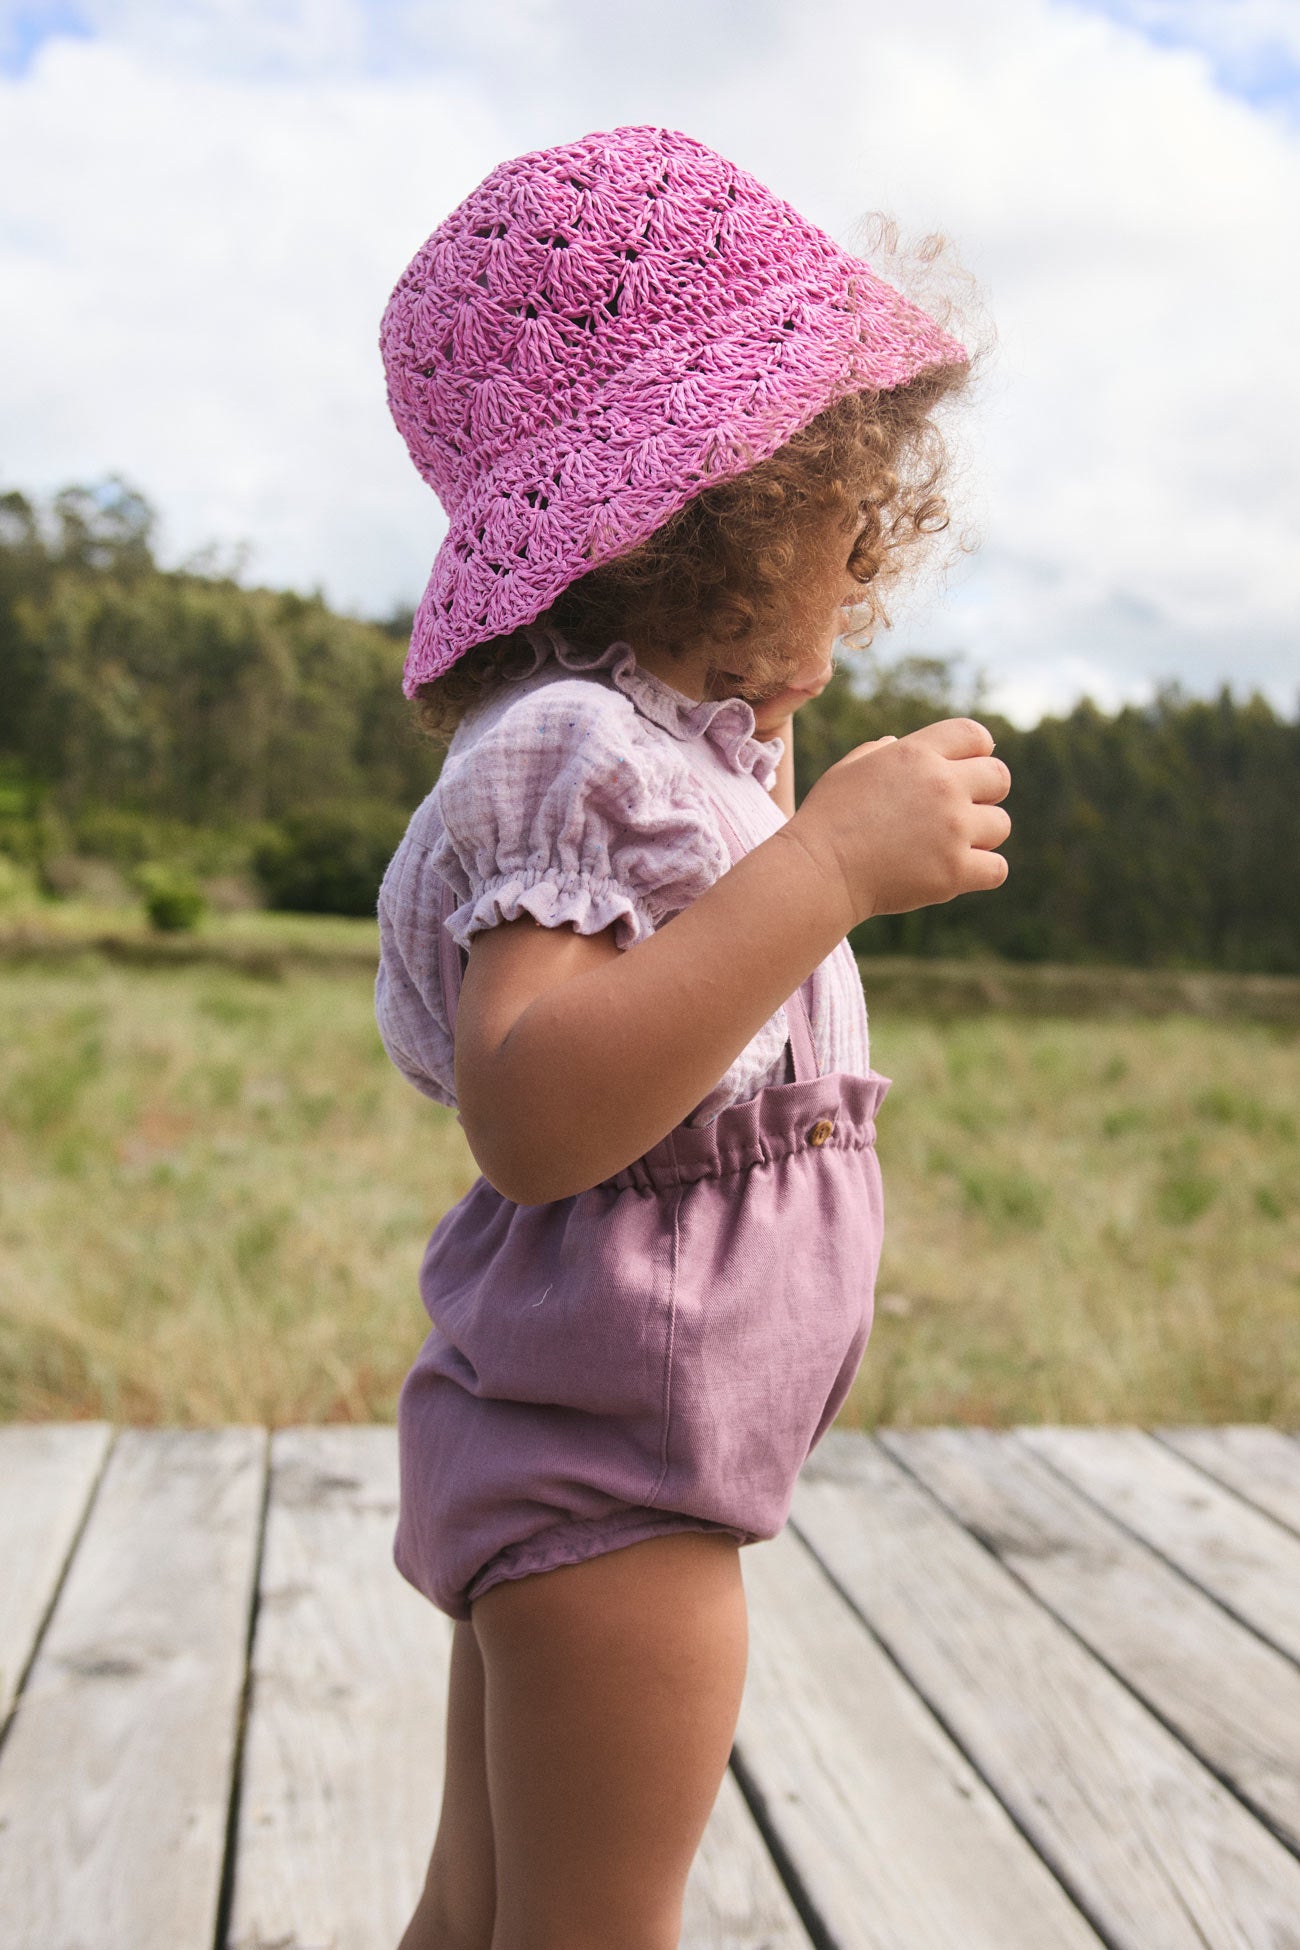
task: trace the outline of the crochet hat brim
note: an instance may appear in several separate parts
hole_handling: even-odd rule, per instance
[[[637,546],[704,488],[767,459],[846,392],[894,389],[932,368],[967,362],[966,350],[927,314],[860,262],[846,257],[844,283],[830,293],[778,285],[736,311],[729,334],[682,340],[680,356],[666,369],[662,347],[649,362],[632,362],[600,394],[597,414],[586,408],[580,428],[559,422],[511,448],[457,506],[416,613],[402,685],[408,699],[475,645],[531,624],[574,580]],[[737,371],[754,374],[738,386]]]

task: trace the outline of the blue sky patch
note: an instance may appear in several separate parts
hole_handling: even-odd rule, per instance
[[[1222,0],[1212,9],[1184,4],[1184,0],[1057,0],[1061,3],[1100,15],[1139,34],[1154,45],[1171,49],[1195,49],[1206,56],[1218,88],[1258,107],[1284,111],[1291,119],[1300,119],[1300,57],[1278,37],[1264,35],[1252,41],[1235,30],[1236,0]],[[1207,34],[1206,23],[1211,20],[1218,31]]]
[[[12,78],[21,78],[27,74],[40,47],[48,40],[60,37],[93,38],[93,30],[73,6],[53,0],[51,4],[40,5],[0,6],[0,73]]]

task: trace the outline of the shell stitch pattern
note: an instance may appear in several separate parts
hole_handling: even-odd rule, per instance
[[[380,332],[390,410],[417,467],[451,520],[417,613],[403,681],[408,696],[477,643],[533,622],[573,579],[637,545],[712,480],[730,477],[768,457],[845,391],[892,388],[934,366],[966,361],[966,351],[927,315],[753,178],[690,136],[657,127],[626,127],[507,161],[492,172],[429,237],[396,284]]]

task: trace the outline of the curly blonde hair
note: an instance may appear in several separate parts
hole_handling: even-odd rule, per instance
[[[682,660],[701,642],[729,646],[728,671],[712,670],[709,687],[755,701],[778,692],[806,657],[806,619],[823,580],[826,535],[843,534],[849,573],[863,586],[863,598],[847,613],[844,637],[850,648],[866,649],[877,626],[890,627],[885,592],[914,562],[924,539],[948,528],[950,517],[943,484],[949,461],[943,435],[932,416],[940,402],[968,387],[980,353],[966,365],[932,368],[891,391],[854,391],[837,399],[772,455],[736,476],[710,483],[636,547],[574,580],[536,620],[576,645],[598,651],[615,640]],[[430,738],[447,744],[466,711],[504,682],[516,680],[535,666],[535,654],[523,628],[477,645],[415,693],[419,721]],[[919,262],[928,265],[947,248],[944,238],[926,238],[919,248]],[[897,227],[877,218],[887,250],[897,250]],[[945,325],[955,307],[941,304]]]

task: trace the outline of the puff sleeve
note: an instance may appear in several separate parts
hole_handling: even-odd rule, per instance
[[[442,832],[429,848],[429,866],[453,888],[458,900],[447,929],[461,948],[479,931],[527,913],[543,926],[571,925],[583,935],[613,926],[618,947],[631,947],[714,883],[730,862],[704,792],[672,741],[641,721],[624,695],[581,678],[561,680],[521,695],[446,761],[436,789]]]
[[[406,835],[385,872],[378,898],[380,957],[374,992],[375,1017],[381,1040],[391,1062],[416,1089],[433,1100],[455,1109],[454,1048],[440,977],[439,938],[442,887],[429,865],[429,851],[419,834],[432,795],[417,812]]]

